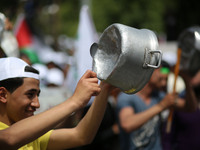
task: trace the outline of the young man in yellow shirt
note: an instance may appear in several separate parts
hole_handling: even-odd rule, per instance
[[[109,93],[113,87],[106,83],[101,82],[99,86],[96,74],[88,69],[79,81],[75,90],[75,91],[71,97],[62,103],[46,111],[36,115],[33,114],[35,110],[40,107],[38,97],[40,92],[39,83],[39,72],[33,68],[19,58],[9,57],[0,59],[0,150],[18,149],[20,150],[24,149],[33,150],[31,149],[37,150],[66,149],[88,144],[92,141],[97,131],[105,110]],[[89,111],[76,127],[52,130],[55,126],[73,113],[82,108],[89,102],[91,96],[96,96],[96,97]]]

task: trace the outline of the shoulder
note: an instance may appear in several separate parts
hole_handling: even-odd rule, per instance
[[[48,132],[37,139],[40,145],[41,148],[42,146],[42,149],[46,149],[51,135],[53,130],[52,130],[48,131]]]
[[[129,99],[127,100],[136,99],[138,96],[136,94],[132,94],[120,93],[118,97],[118,99]]]
[[[32,149],[36,150],[34,149],[39,150],[46,150],[48,145],[49,139],[52,132],[52,130],[48,132],[37,139],[25,145],[18,149],[20,150],[29,149],[27,150]]]
[[[121,93],[118,97],[118,99],[117,104],[118,108],[122,109],[121,108],[132,106],[133,107],[137,102],[141,100],[137,95],[133,94],[129,95],[130,94]]]
[[[131,95],[123,93],[120,93],[119,97],[118,95],[118,102],[121,103],[125,103],[135,100],[133,99],[137,99],[137,96],[134,94]]]

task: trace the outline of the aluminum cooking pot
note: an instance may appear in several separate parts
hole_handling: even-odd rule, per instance
[[[190,27],[183,31],[180,35],[178,41],[178,45],[180,49],[181,47],[181,56],[180,69],[188,70],[191,74],[195,74],[200,68],[200,27],[198,26],[193,26],[195,27]]]
[[[100,80],[104,80],[112,85],[120,88],[124,92],[128,94],[133,94],[141,90],[144,86],[149,80],[155,68],[159,67],[161,62],[162,52],[159,50],[157,50],[158,46],[157,36],[151,31],[147,29],[143,29],[139,30],[125,25],[119,24],[112,24],[104,30],[100,38],[98,43],[93,43],[90,49],[90,53],[93,59],[93,63],[92,67],[93,71],[97,73],[97,76]]]

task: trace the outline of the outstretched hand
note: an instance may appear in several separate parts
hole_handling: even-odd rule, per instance
[[[91,97],[91,96],[95,96],[99,94],[101,90],[101,89],[98,83],[98,79],[96,73],[90,70],[87,70],[83,76],[81,78],[78,83],[74,93],[73,96],[75,99],[78,105],[80,105],[80,107],[84,107],[89,101]]]
[[[171,94],[167,94],[159,104],[161,105],[163,109],[166,109],[172,106],[175,106],[178,99],[178,94],[176,93],[169,93]]]

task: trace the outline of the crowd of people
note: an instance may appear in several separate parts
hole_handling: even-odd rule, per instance
[[[69,64],[61,66],[52,61],[45,64],[39,63],[39,59],[35,53],[30,51],[20,51],[19,57],[6,57],[1,48],[0,67],[0,149],[4,150],[13,149],[33,149],[37,150],[50,149],[92,150],[175,150],[200,150],[200,128],[199,130],[200,120],[199,101],[200,97],[199,93],[200,87],[200,70],[193,74],[183,68],[180,71],[180,77],[184,80],[185,88],[180,93],[167,91],[169,74],[173,72],[174,66],[170,66],[168,62],[163,60],[160,67],[154,71],[150,79],[143,89],[133,95],[126,94],[119,89],[103,81],[99,83],[96,73],[90,70],[86,71],[78,83],[74,91],[58,104],[35,115],[34,114],[40,106],[39,98],[41,87],[52,87],[56,88],[63,87],[67,90],[68,87],[64,83],[69,70]],[[167,117],[161,114],[174,108],[173,118],[170,132],[166,132]],[[91,97],[95,97],[93,102],[89,103]]]

